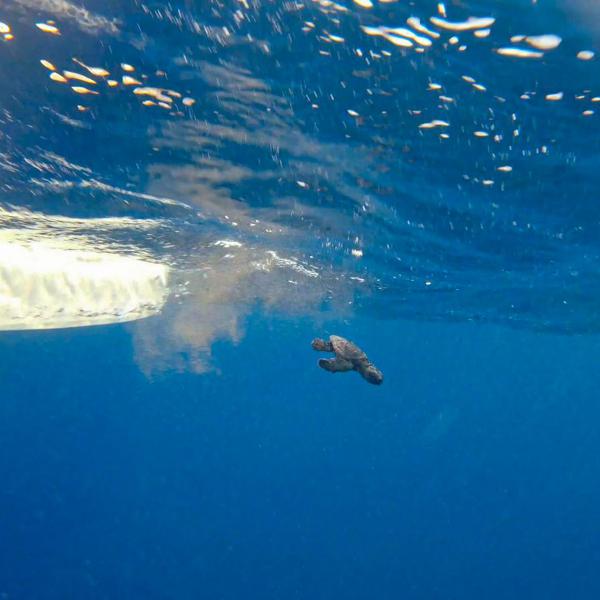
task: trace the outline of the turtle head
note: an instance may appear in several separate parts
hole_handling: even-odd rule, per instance
[[[370,363],[366,366],[360,370],[360,374],[371,384],[380,385],[383,381],[383,373],[372,364]]]
[[[327,345],[325,341],[323,339],[317,338],[312,341],[312,348],[317,351],[324,351],[327,349]]]

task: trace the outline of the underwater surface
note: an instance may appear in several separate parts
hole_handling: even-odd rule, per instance
[[[600,106],[600,4],[595,0],[420,1],[333,0],[3,0],[0,8],[0,599],[349,599],[595,599],[600,597]],[[319,368],[310,340],[335,334],[354,340],[384,374],[383,386],[371,386],[355,372],[330,374]]]

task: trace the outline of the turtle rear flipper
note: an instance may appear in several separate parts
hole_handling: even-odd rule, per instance
[[[318,364],[322,369],[332,372],[341,372],[350,371],[354,369],[354,365],[349,361],[343,359],[339,357],[329,359],[320,359]]]
[[[370,383],[376,385],[380,385],[383,381],[383,375],[381,371],[373,364],[369,362],[369,363],[359,365],[356,370],[360,373],[362,377]]]

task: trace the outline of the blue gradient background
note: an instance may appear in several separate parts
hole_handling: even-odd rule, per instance
[[[1,340],[0,467],[3,558],[0,562],[0,591],[10,598],[596,598],[600,592],[598,431],[599,337],[553,337],[481,326],[388,323],[382,333],[367,320],[337,325],[336,331],[354,333],[387,374],[382,388],[370,387],[356,376],[321,373],[308,343],[315,332],[305,323],[262,319],[254,316],[241,346],[217,345],[216,362],[229,365],[224,375],[166,375],[149,383],[132,363],[129,335],[124,327],[3,335]]]

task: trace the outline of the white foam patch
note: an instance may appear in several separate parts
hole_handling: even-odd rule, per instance
[[[82,29],[97,33],[104,32],[110,34],[116,34],[119,30],[117,21],[108,19],[100,15],[91,12],[67,0],[16,0],[16,5],[28,11],[39,11],[50,13],[55,18],[70,21]]]
[[[28,243],[0,240],[0,330],[44,329],[86,326],[129,321],[146,317],[159,312],[167,299],[168,268],[163,265],[115,253],[93,251],[86,248],[60,248],[43,241]]]

